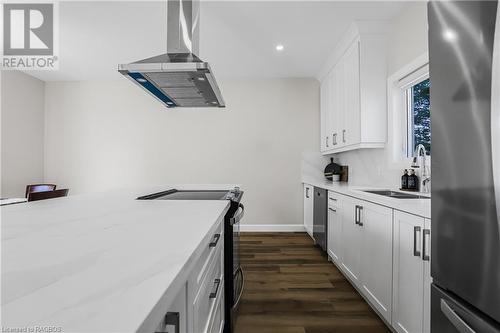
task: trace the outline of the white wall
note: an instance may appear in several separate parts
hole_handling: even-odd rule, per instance
[[[389,35],[388,66],[388,72],[389,76],[396,72],[400,69],[428,51],[427,20],[427,3],[423,1],[406,4],[400,14],[396,16],[392,22],[392,29]],[[401,166],[401,164],[394,164],[392,160],[392,147],[382,149],[366,149],[334,154],[342,164],[349,165],[349,175],[350,183],[357,185],[364,185],[398,187],[400,184],[400,178],[402,174],[402,168],[410,166]]]
[[[124,78],[118,81],[46,82],[46,134],[45,179],[69,187],[72,194],[105,190],[121,187],[155,184],[190,183],[240,183],[245,191],[245,224],[302,224],[302,190],[300,169],[301,151],[314,150],[319,145],[319,84],[314,79],[287,79],[228,81],[221,82],[223,94],[228,107],[224,109],[184,109],[168,110]]]
[[[44,124],[44,82],[18,71],[1,71],[1,197],[24,197],[26,184],[43,182]]]

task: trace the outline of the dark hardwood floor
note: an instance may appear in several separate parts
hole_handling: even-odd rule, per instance
[[[306,233],[241,233],[241,260],[245,275],[245,287],[242,297],[235,333],[334,333],[391,332],[340,272],[314,244]]]

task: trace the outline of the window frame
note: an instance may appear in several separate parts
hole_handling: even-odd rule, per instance
[[[398,70],[388,77],[387,84],[388,120],[388,131],[387,150],[386,154],[388,163],[392,168],[403,169],[408,167],[412,160],[414,152],[408,153],[408,135],[408,100],[406,94],[407,88],[428,78],[429,78],[429,62],[428,53],[426,52]]]

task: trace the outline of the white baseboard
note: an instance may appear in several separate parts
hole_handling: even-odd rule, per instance
[[[304,225],[300,224],[268,224],[264,225],[248,224],[240,224],[240,232],[305,232]]]

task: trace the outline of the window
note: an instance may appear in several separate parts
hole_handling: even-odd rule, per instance
[[[416,145],[422,144],[426,149],[430,156],[431,146],[430,92],[429,92],[431,83],[429,77],[428,55],[426,52],[391,75],[388,79],[388,139],[387,143],[388,149],[388,161],[390,165],[396,168],[401,169],[407,168],[415,152]]]
[[[415,83],[413,83],[407,88],[405,93],[406,97],[407,133],[407,157],[411,157],[414,156],[415,150],[418,145],[421,144],[425,147],[428,155],[430,155],[431,149],[431,130],[430,107],[430,80],[428,78]]]

